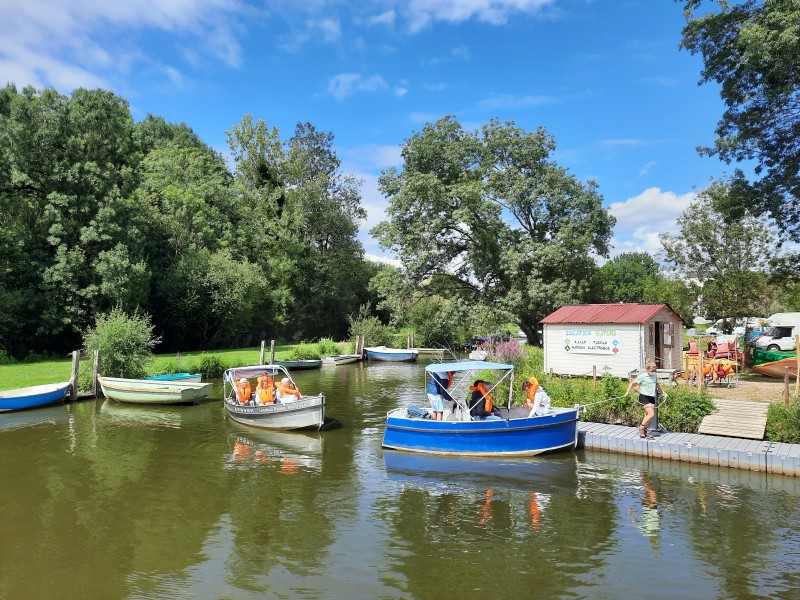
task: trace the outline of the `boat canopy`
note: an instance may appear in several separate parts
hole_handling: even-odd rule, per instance
[[[254,366],[247,366],[230,368],[225,371],[223,377],[223,381],[231,382],[240,378],[255,378],[265,372],[271,376],[281,373],[285,376],[289,376],[285,368],[280,365],[258,365]]]
[[[459,362],[430,364],[425,367],[426,372],[431,373],[441,373],[467,371],[486,370],[513,370],[515,366],[508,364],[497,363],[482,361],[463,361]]]

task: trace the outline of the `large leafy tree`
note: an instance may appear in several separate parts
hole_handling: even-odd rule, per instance
[[[721,84],[721,96],[727,107],[716,128],[717,139],[713,148],[701,148],[705,154],[717,155],[726,162],[754,161],[757,180],[749,194],[736,197],[740,204],[732,206],[734,216],[740,216],[745,206],[754,206],[770,212],[788,235],[800,241],[800,106],[800,4],[795,0],[748,0],[741,2],[717,0],[718,11],[698,14],[700,7],[707,5],[701,0],[678,0],[684,5],[687,24],[683,31],[682,46],[693,53],[701,53],[704,61],[701,83],[713,81]]]
[[[530,133],[509,122],[490,121],[478,132],[466,131],[451,115],[423,128],[403,144],[403,170],[389,169],[380,178],[381,191],[390,199],[389,218],[373,230],[384,248],[394,251],[403,263],[405,274],[416,287],[425,286],[428,293],[446,296],[458,295],[468,302],[477,302],[514,315],[531,342],[538,342],[537,322],[561,304],[583,301],[588,292],[596,267],[592,254],[606,255],[614,220],[602,206],[602,198],[593,182],[583,184],[552,160],[556,142],[542,127]]]
[[[776,244],[775,230],[766,223],[750,214],[736,220],[727,220],[721,207],[730,205],[736,190],[728,181],[715,181],[706,189],[700,192],[697,198],[678,219],[680,230],[679,235],[663,234],[661,240],[667,262],[673,265],[686,281],[696,282],[702,295],[700,303],[705,315],[714,318],[744,317],[764,312],[764,294],[753,293],[766,285],[767,268]]]
[[[644,302],[645,282],[657,276],[659,271],[658,262],[649,254],[642,252],[620,254],[600,267],[598,274],[600,288],[599,295],[602,302]]]

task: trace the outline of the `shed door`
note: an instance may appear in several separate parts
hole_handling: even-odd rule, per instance
[[[655,322],[654,341],[653,339],[654,347],[654,357],[657,367],[660,368],[662,367],[662,343],[663,335],[661,322]]]

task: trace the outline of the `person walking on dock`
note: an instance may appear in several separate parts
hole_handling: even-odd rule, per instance
[[[645,415],[639,427],[639,434],[641,438],[650,438],[654,437],[648,431],[648,427],[653,418],[655,413],[656,397],[656,389],[660,393],[662,397],[666,397],[666,394],[658,381],[657,374],[657,365],[653,359],[647,359],[645,363],[645,372],[639,374],[636,378],[631,380],[625,394],[626,398],[635,386],[639,394],[638,402],[644,407]]]

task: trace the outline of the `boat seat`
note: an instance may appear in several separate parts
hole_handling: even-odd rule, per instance
[[[420,408],[416,406],[411,405],[407,407],[407,416],[410,418],[431,419],[431,413],[427,410]]]

